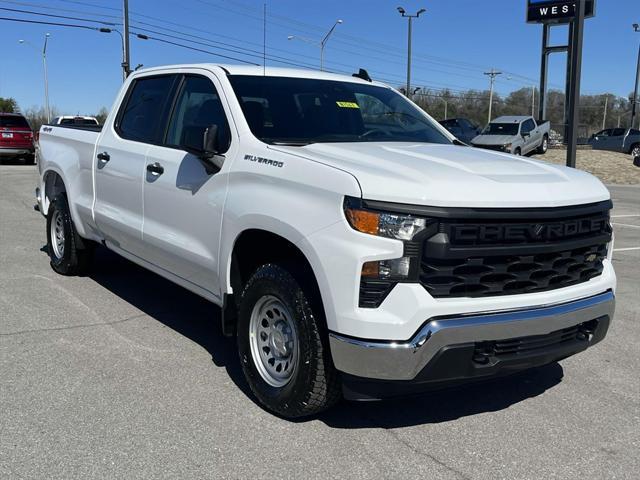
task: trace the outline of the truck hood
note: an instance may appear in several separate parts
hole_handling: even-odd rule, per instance
[[[516,137],[509,135],[479,135],[472,139],[472,143],[475,145],[503,145],[511,143],[515,140]]]
[[[451,207],[548,207],[585,204],[609,199],[609,192],[599,180],[586,172],[525,158],[463,146],[388,142],[372,142],[368,143],[335,143],[313,144],[302,147],[270,146],[272,150],[307,158],[347,172],[354,176],[360,184],[363,197],[367,199],[419,205]]]

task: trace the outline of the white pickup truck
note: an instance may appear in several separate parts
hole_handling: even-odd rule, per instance
[[[263,406],[285,417],[305,416],[326,409],[340,399],[373,399],[502,375],[553,362],[583,350],[603,339],[613,315],[616,280],[612,264],[611,200],[608,190],[589,173],[462,145],[427,114],[390,87],[370,80],[364,71],[351,77],[322,72],[206,64],[156,68],[135,72],[125,83],[102,130],[49,125],[41,128],[37,202],[47,221],[48,249],[53,270],[64,275],[82,274],[89,268],[93,245],[100,244],[221,306],[223,333],[236,336],[240,361],[251,389]]]
[[[471,146],[509,153],[516,155],[526,155],[530,153],[546,154],[549,145],[550,123],[546,121],[538,123],[532,116],[502,116],[490,122],[480,134],[471,140]]]

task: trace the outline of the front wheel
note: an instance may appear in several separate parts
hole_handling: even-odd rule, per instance
[[[83,241],[78,234],[73,223],[69,209],[67,198],[65,194],[59,194],[50,203],[47,215],[47,248],[52,269],[61,275],[82,275],[87,272],[92,255],[92,245],[87,241]]]
[[[268,264],[262,266],[251,276],[242,293],[240,301],[237,338],[239,354],[244,374],[253,393],[264,407],[286,418],[294,418],[316,414],[330,407],[340,399],[340,390],[337,374],[331,360],[325,331],[321,317],[321,307],[314,305],[311,288],[303,288],[289,270],[279,265]]]
[[[517,156],[521,156],[521,149],[519,147],[514,150],[513,154]]]
[[[638,145],[634,145],[631,149],[631,156],[634,158],[640,156],[640,144],[636,144]]]

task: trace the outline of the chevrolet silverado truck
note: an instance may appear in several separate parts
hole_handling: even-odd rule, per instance
[[[49,124],[41,128],[36,199],[44,216],[51,267],[63,276],[87,273],[94,245],[99,244],[220,306],[220,315],[212,307],[211,320],[220,319],[224,335],[235,336],[243,373],[257,400],[269,410],[287,418],[316,414],[342,399],[376,399],[499,376],[558,361],[603,340],[614,312],[615,275],[612,265],[611,199],[607,188],[586,172],[466,146],[395,89],[371,80],[364,70],[354,76],[288,69],[203,64],[153,68],[133,73],[124,85],[102,129]]]
[[[471,140],[471,144],[475,147],[510,153],[516,155],[526,155],[532,153],[545,154],[549,144],[550,123],[547,121],[539,123],[531,116],[502,116],[490,122],[480,134]]]

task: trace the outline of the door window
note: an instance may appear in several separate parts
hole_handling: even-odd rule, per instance
[[[521,128],[521,133],[530,133],[535,127],[533,120],[529,119],[524,122]]]
[[[612,130],[611,136],[622,136],[625,134],[626,130],[622,128],[616,128]]]
[[[183,144],[186,137],[193,138],[203,138],[206,130],[213,125],[218,126],[218,141],[219,153],[227,152],[231,141],[230,130],[220,97],[211,81],[205,77],[195,76],[187,76],[180,91],[173,115],[167,132],[166,145],[179,148]]]
[[[167,75],[140,79],[135,81],[131,88],[125,104],[119,115],[119,120],[116,128],[121,138],[147,143],[158,143],[159,135],[159,127],[162,123],[165,107],[170,97],[175,75]]]

